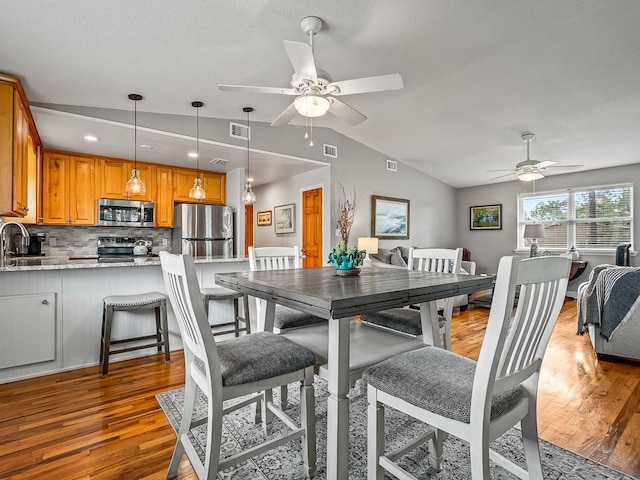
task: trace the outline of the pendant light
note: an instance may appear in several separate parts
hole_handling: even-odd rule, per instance
[[[146,194],[146,187],[139,174],[137,167],[137,102],[144,98],[138,94],[129,94],[128,99],[134,101],[134,167],[131,174],[131,178],[127,182],[125,188],[127,195],[142,195]]]
[[[250,182],[249,171],[250,142],[250,130],[249,115],[254,109],[251,107],[244,107],[243,111],[247,113],[247,179],[244,192],[243,192],[241,197],[242,201],[246,204],[253,204],[256,200],[256,196],[252,189]]]
[[[193,199],[202,200],[206,198],[206,192],[202,186],[202,182],[200,177],[199,168],[199,111],[198,109],[204,106],[203,102],[198,101],[194,101],[191,105],[196,109],[196,119],[197,117],[196,126],[196,167],[197,171],[193,186],[190,190],[188,196]]]

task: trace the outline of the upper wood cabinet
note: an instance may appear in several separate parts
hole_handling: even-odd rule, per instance
[[[173,168],[174,174],[174,201],[179,202],[201,203],[214,204],[225,204],[225,198],[226,174],[217,172],[206,172],[200,171],[203,187],[206,193],[206,199],[199,201],[188,196],[190,190],[193,186],[195,177],[199,173],[195,170],[178,168]]]
[[[41,143],[35,127],[24,92],[18,79],[8,75],[0,74],[0,216],[15,216],[24,217],[30,209],[35,210],[35,205],[28,206],[29,167],[28,167],[30,142],[38,148]]]
[[[169,228],[173,227],[174,213],[173,188],[174,183],[174,173],[172,167],[156,166],[156,188],[155,211],[155,223],[157,227],[164,227]]]
[[[95,225],[96,221],[97,202],[96,191],[95,158],[74,156],[49,152],[45,152],[43,160],[43,224],[54,224]]]
[[[126,191],[126,184],[130,177],[134,165],[133,161],[105,158],[99,159],[99,198],[126,199],[145,201],[152,201],[155,197],[155,167],[154,165],[137,162],[137,169],[139,170],[140,176],[146,187],[146,194],[128,195]]]

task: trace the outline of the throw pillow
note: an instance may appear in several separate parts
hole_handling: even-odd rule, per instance
[[[403,267],[407,267],[407,263],[406,262],[402,256],[400,251],[399,248],[395,248],[391,250],[391,264],[394,265]]]
[[[391,264],[391,260],[392,254],[391,250],[387,249],[379,248],[377,254],[371,254],[370,257],[372,257],[382,262],[387,264]]]

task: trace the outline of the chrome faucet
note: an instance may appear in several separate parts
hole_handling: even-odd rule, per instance
[[[14,221],[10,221],[2,223],[0,220],[0,266],[4,265],[6,259],[8,244],[8,242],[5,238],[5,231],[9,226],[14,225],[18,227],[21,231],[23,239],[23,245],[29,245],[29,235],[27,229],[20,223]]]

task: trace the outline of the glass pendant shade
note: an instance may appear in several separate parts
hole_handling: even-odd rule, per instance
[[[194,179],[194,185],[190,190],[188,196],[193,199],[202,200],[206,199],[206,193],[202,185],[200,176]]]
[[[206,197],[206,193],[202,185],[201,179],[199,173],[199,113],[198,109],[204,105],[204,103],[199,101],[195,101],[191,104],[196,110],[197,117],[196,126],[196,169],[197,171],[193,186],[190,190],[188,196],[193,199],[200,200],[204,200]]]
[[[134,167],[132,170],[131,177],[127,182],[125,188],[127,195],[142,195],[146,194],[146,187],[139,174],[139,170],[137,168],[137,102],[144,98],[138,94],[129,94],[128,98],[134,102]]]
[[[146,187],[144,183],[139,176],[139,172],[135,167],[132,171],[131,176],[126,185],[126,192],[129,194],[133,194],[142,195],[146,194]]]
[[[248,205],[248,204],[252,204],[255,203],[256,199],[256,195],[255,194],[252,190],[251,185],[247,183],[241,197],[243,202]]]
[[[297,111],[302,115],[308,117],[318,117],[324,115],[328,110],[331,104],[327,98],[319,95],[310,94],[306,95],[302,95],[296,98],[294,102],[294,105]]]

